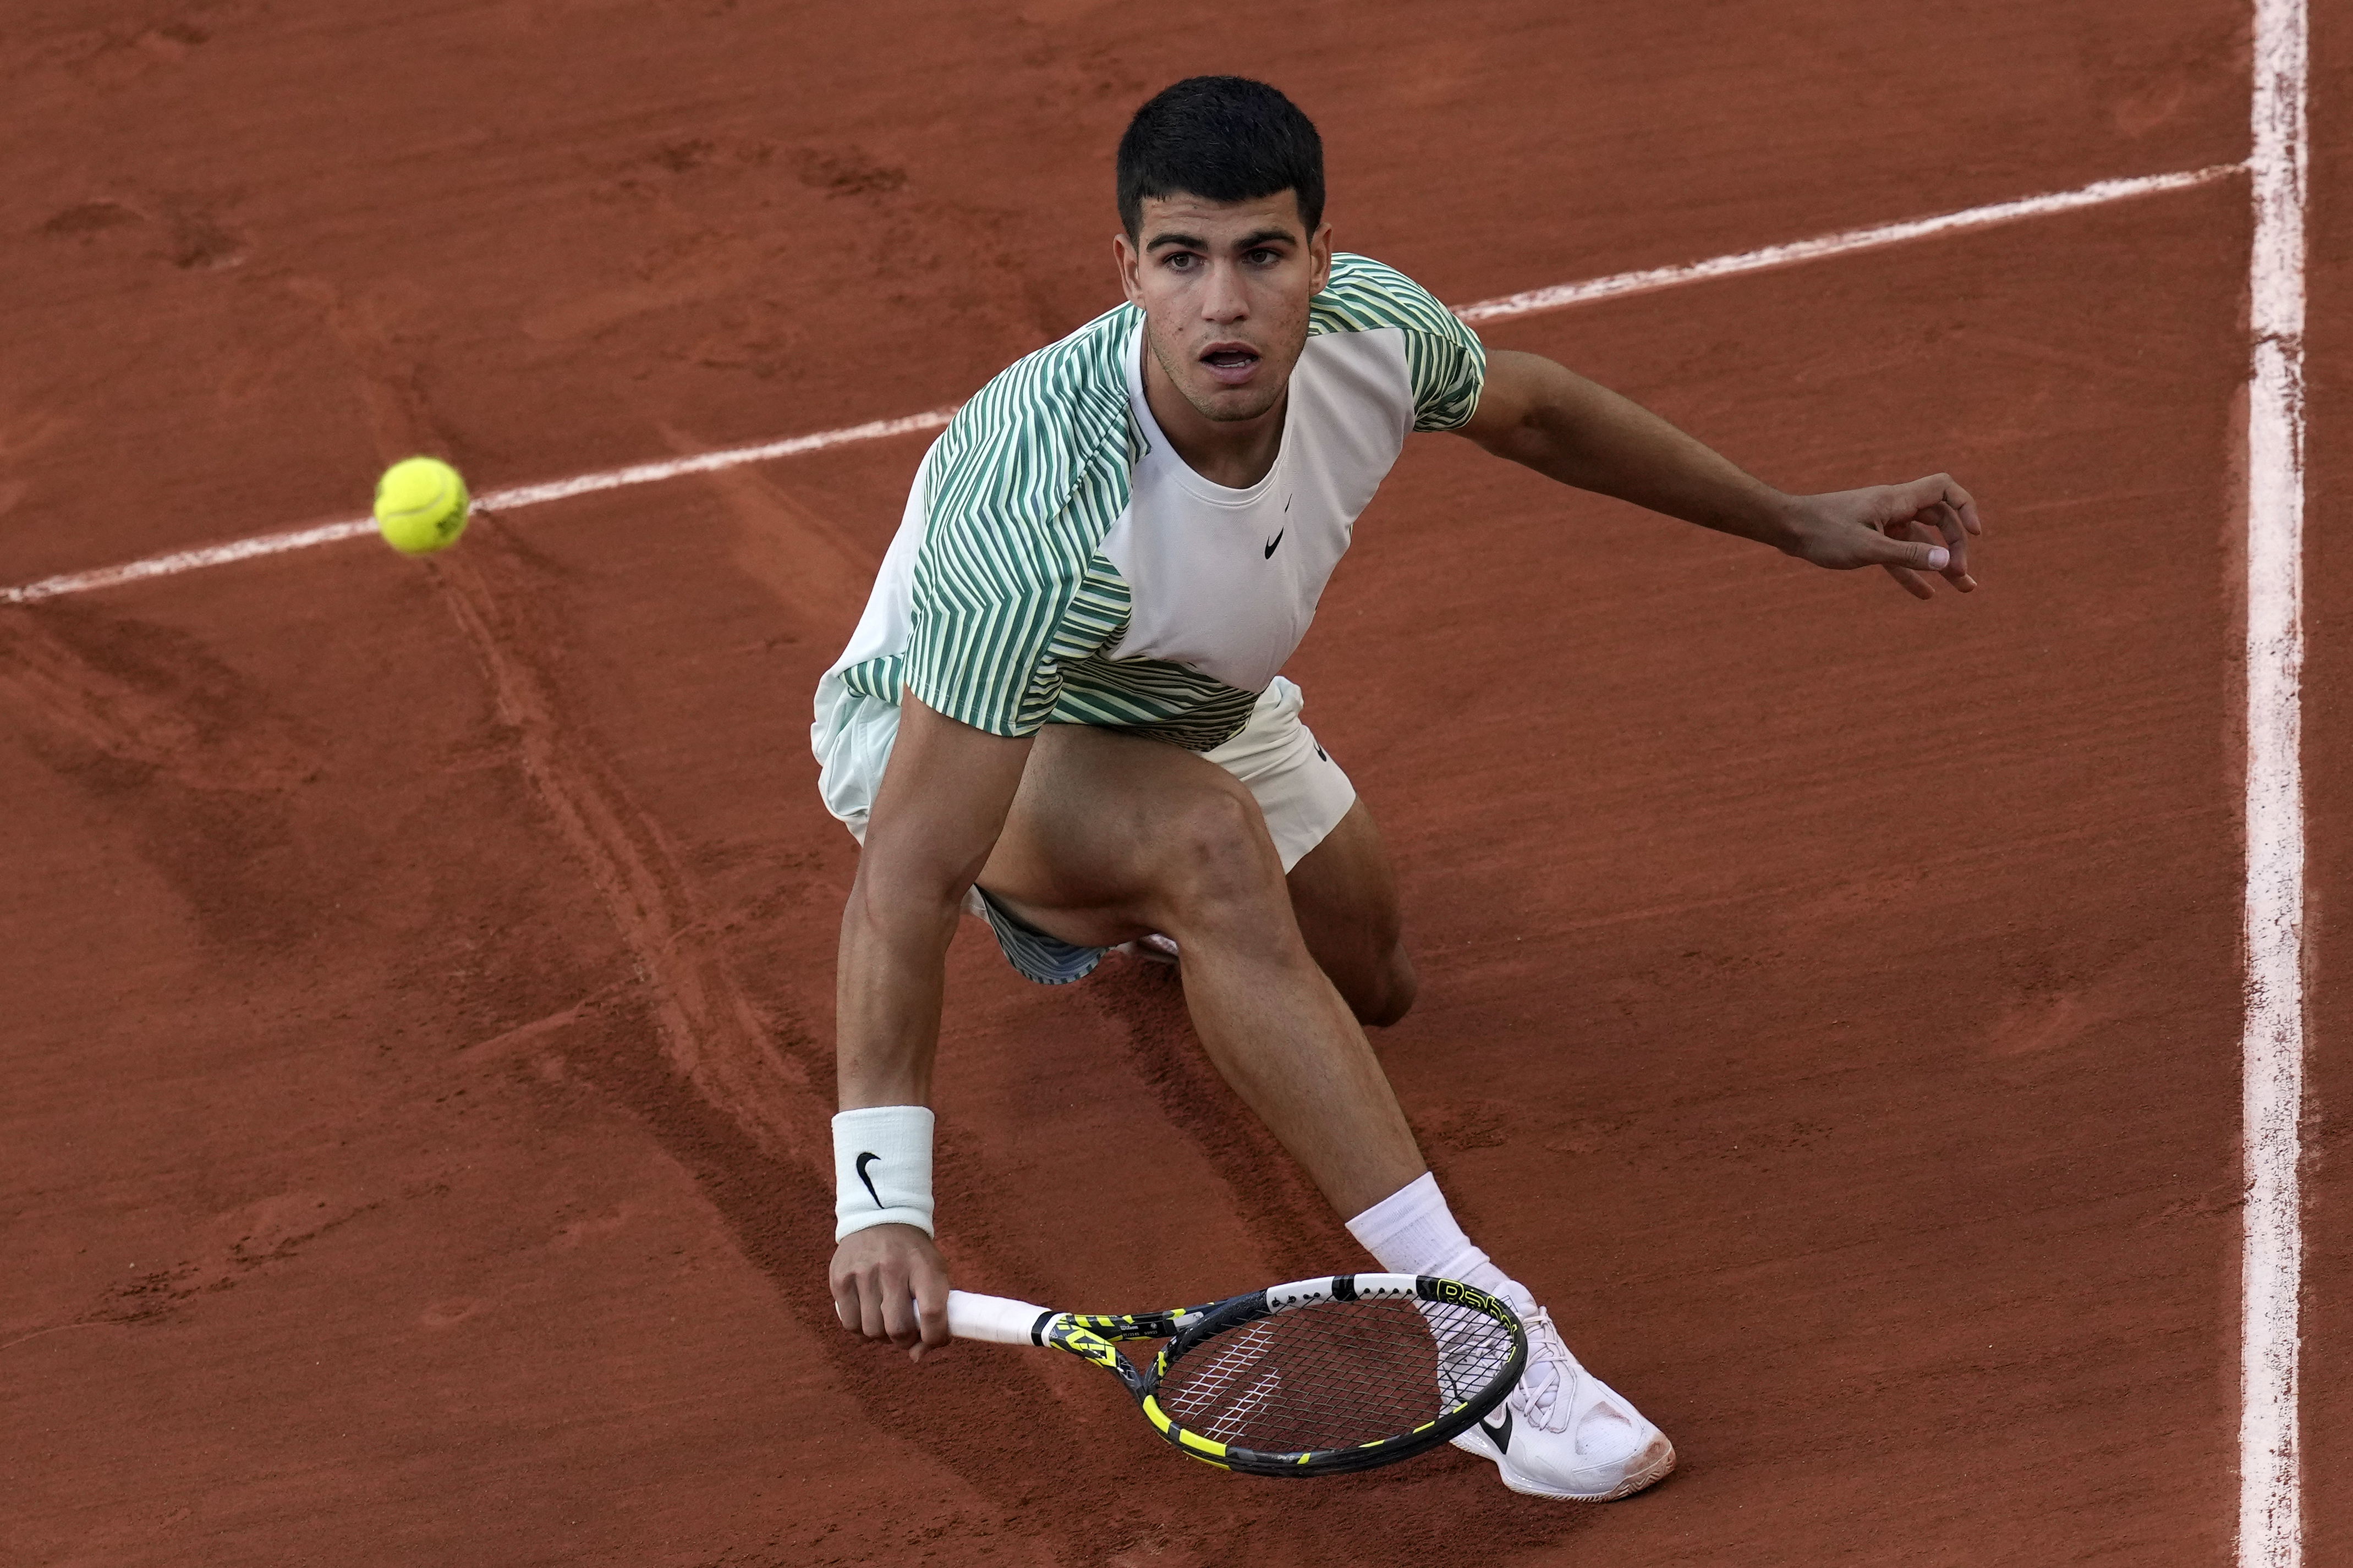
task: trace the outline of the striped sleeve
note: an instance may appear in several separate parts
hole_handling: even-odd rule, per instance
[[[1364,257],[1337,252],[1326,289],[1315,297],[1311,310],[1311,331],[1398,329],[1403,333],[1415,407],[1415,431],[1457,430],[1472,417],[1483,383],[1486,362],[1484,349],[1474,332],[1428,291],[1394,268]]]
[[[903,688],[936,711],[990,733],[1022,737],[1043,726],[1061,695],[1064,659],[1092,650],[1072,646],[1071,612],[1095,546],[1126,502],[1125,397],[1107,402],[1083,355],[1067,341],[1012,366],[966,405],[933,454],[925,475],[926,533],[914,570]]]

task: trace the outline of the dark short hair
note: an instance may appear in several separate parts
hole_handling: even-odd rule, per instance
[[[1311,121],[1278,89],[1258,81],[1234,76],[1200,76],[1181,80],[1158,93],[1137,110],[1119,142],[1116,163],[1117,198],[1121,219],[1131,239],[1138,238],[1143,200],[1183,194],[1218,202],[1250,200],[1293,191],[1303,225],[1311,236],[1320,224],[1325,195],[1321,139]]]

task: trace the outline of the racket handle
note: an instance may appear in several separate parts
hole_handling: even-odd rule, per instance
[[[1034,1331],[1041,1321],[1052,1315],[1048,1310],[1015,1300],[951,1289],[947,1301],[950,1332],[958,1339],[1021,1345],[1035,1344]]]

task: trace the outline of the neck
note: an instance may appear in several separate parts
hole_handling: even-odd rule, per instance
[[[1222,421],[1207,418],[1177,389],[1146,341],[1142,367],[1145,400],[1158,426],[1178,457],[1202,479],[1229,489],[1247,489],[1261,480],[1271,468],[1280,450],[1288,400],[1288,387],[1267,412],[1247,420]]]

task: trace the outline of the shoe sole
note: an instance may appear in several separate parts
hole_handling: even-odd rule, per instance
[[[1675,1467],[1677,1457],[1670,1440],[1661,1432],[1636,1458],[1634,1470],[1614,1488],[1603,1493],[1586,1493],[1551,1488],[1514,1475],[1508,1460],[1490,1450],[1493,1443],[1482,1441],[1475,1447],[1459,1445],[1497,1464],[1502,1483],[1516,1493],[1551,1500],[1601,1503],[1618,1500],[1640,1492],[1665,1478]]]

